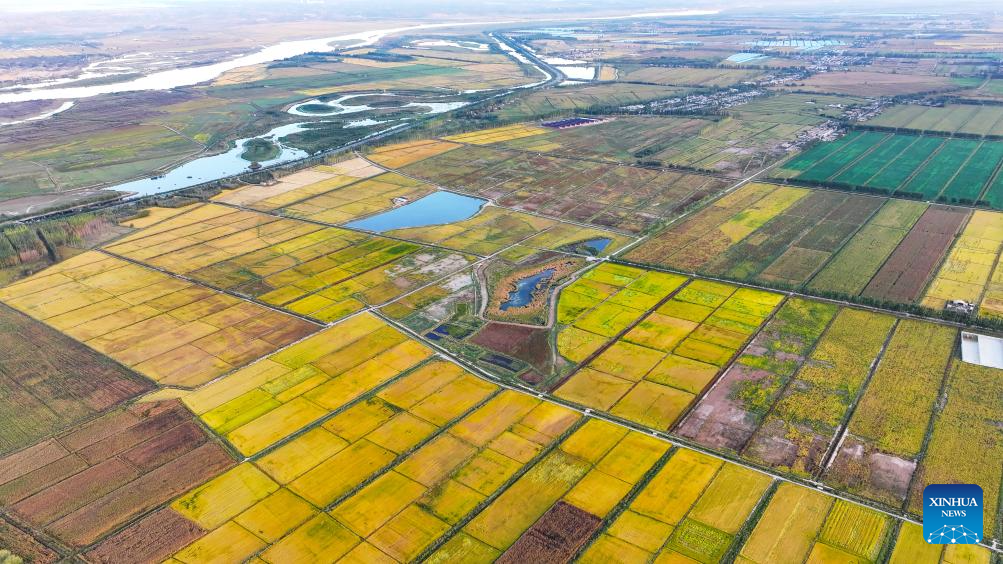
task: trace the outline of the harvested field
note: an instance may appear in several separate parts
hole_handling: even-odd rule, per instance
[[[687,207],[717,193],[727,185],[726,181],[715,177],[672,171],[661,171],[539,154],[541,147],[528,145],[530,140],[565,143],[564,136],[574,134],[572,130],[516,140],[503,145],[532,152],[513,151],[483,147],[465,147],[404,167],[403,172],[439,185],[495,199],[501,205],[525,211],[637,233],[643,231],[661,219],[675,217]],[[602,125],[579,129],[594,129]]]
[[[549,373],[552,361],[551,348],[548,341],[549,330],[498,323],[489,323],[469,339],[471,343],[514,357],[536,367],[541,373]]]
[[[40,564],[53,564],[61,560],[61,555],[45,545],[4,518],[0,516],[0,546],[4,547],[1,551],[7,551],[25,561]]]
[[[873,217],[874,213],[886,202],[880,198],[846,196],[832,192],[815,192],[802,199],[758,229],[755,234],[736,244],[703,268],[708,274],[740,279],[756,279],[770,283],[801,285],[829,260],[833,253],[842,248],[845,242]]]
[[[888,73],[868,71],[836,71],[813,75],[798,86],[798,90],[830,94],[842,94],[871,97],[904,95],[931,92],[941,92],[956,89],[950,78],[946,77]]]
[[[869,222],[862,227],[817,275],[812,278],[807,287],[814,290],[843,293],[849,295],[858,295],[881,267],[884,262],[906,236],[927,208],[927,204],[901,200],[888,200]]]
[[[97,252],[88,252],[65,261],[23,281],[0,290],[0,300],[34,317],[164,385],[187,387],[201,384],[314,332],[317,326],[288,315]]]
[[[0,455],[29,445],[44,437],[67,428],[112,408],[122,402],[152,389],[152,384],[127,369],[49,327],[5,306],[0,304],[0,332],[3,342],[0,352],[0,387],[4,399],[0,404]]]
[[[751,183],[647,240],[626,254],[625,258],[713,276],[754,281],[783,288],[802,287],[826,296],[859,296],[892,302],[913,303],[925,289],[934,270],[971,212],[964,209],[866,196],[849,196],[827,191],[781,193],[780,190],[801,190]],[[996,240],[997,235],[987,224],[999,222],[995,212],[978,212],[983,216],[973,229],[973,243],[959,252],[960,262],[976,260],[969,247],[977,243],[998,253],[995,245],[982,239]],[[992,264],[988,254],[980,254],[968,292],[973,294],[991,283],[986,267]],[[958,285],[944,281],[948,289]]]
[[[513,564],[533,561],[560,562],[569,561],[581,546],[598,528],[601,522],[599,518],[564,502],[559,501],[513,544],[496,562]]]
[[[333,165],[323,165],[284,176],[272,184],[246,186],[229,191],[225,191],[214,197],[213,201],[248,207],[261,210],[272,210],[315,195],[333,190],[379,174],[381,170],[362,159],[352,159]]]
[[[840,311],[815,348],[743,451],[743,455],[765,464],[801,475],[812,475],[819,471],[825,454],[869,374],[874,361],[882,351],[886,340],[896,321],[894,317],[846,308]]]
[[[836,306],[798,299],[789,299],[777,312],[741,355],[689,414],[676,431],[681,435],[695,440],[707,446],[740,452],[768,413],[809,352],[837,312]]]
[[[161,561],[170,557],[173,553],[204,535],[206,531],[184,518],[172,509],[164,508],[149,515],[108,537],[86,553],[86,558],[90,561],[101,563],[113,563],[127,561],[141,561],[146,562]]]
[[[930,206],[882,266],[864,289],[862,295],[874,299],[909,303],[915,301],[920,295],[934,271],[971,212],[963,209],[938,206]]]
[[[5,470],[0,479],[0,498],[11,513],[73,547],[88,545],[133,517],[164,502],[233,465],[231,457],[193,422],[190,414],[176,401],[156,403],[141,403],[111,412],[85,425],[5,457],[1,462]]]

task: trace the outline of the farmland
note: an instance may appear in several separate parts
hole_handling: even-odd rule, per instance
[[[746,447],[745,454],[768,465],[784,468],[798,474],[812,474],[820,469],[826,452],[868,377],[870,364],[881,352],[888,335],[894,324],[894,318],[851,310],[842,310],[833,320],[830,326],[787,387]]]
[[[570,88],[565,88],[541,92],[532,92],[509,101],[492,113],[502,120],[524,120],[533,119],[550,114],[642,103],[652,100],[668,98],[684,94],[690,89],[681,87],[641,84],[601,84]]]
[[[973,204],[980,201],[993,206],[995,186],[991,183],[1003,153],[1003,143],[973,139],[956,139],[899,134],[854,131],[837,141],[818,145],[788,162],[775,171],[774,176],[820,185],[940,202]]]
[[[377,236],[227,207],[210,203],[170,219],[107,247],[109,253],[177,274],[183,274],[213,287],[257,298],[261,302],[324,321],[330,321],[359,310],[370,304],[381,303],[438,275],[462,268],[471,260],[467,255]]]
[[[642,563],[997,562],[1003,552],[1001,381],[989,339],[979,349],[963,332],[996,337],[1003,331],[1003,141],[996,139],[1003,111],[971,101],[990,94],[998,27],[968,14],[903,18],[896,14],[714,14],[532,23],[475,24],[461,35],[431,27],[369,32],[366,5],[351,14],[355,40],[317,39],[315,52],[235,69],[191,87],[93,96],[31,128],[7,124],[15,142],[0,145],[6,190],[31,193],[138,174],[191,152],[235,151],[240,178],[180,169],[206,185],[37,218],[13,218],[0,233],[0,562],[200,562],[632,562]],[[984,490],[982,544],[941,547],[927,543],[919,526],[925,485],[975,483]],[[87,35],[95,53],[72,54],[79,68],[41,54],[54,81],[88,67],[106,42],[131,43],[132,32]],[[296,29],[323,34],[334,6],[289,7]],[[191,22],[193,51],[217,62],[257,44],[254,32],[235,37],[210,55],[198,50],[200,22]],[[239,161],[288,150],[302,151],[302,160],[251,168]],[[0,47],[0,83],[23,67],[16,44]],[[0,121],[54,108],[58,101],[0,108]],[[285,132],[236,148],[231,140],[276,127]],[[416,6],[407,5],[385,25],[407,26]],[[29,82],[0,91],[0,97],[34,95]],[[364,142],[332,153],[328,148],[371,134]],[[148,35],[177,34],[142,24]]]
[[[1003,109],[997,106],[965,105],[950,104],[942,107],[928,107],[916,105],[907,105],[895,106],[883,112],[876,118],[866,121],[867,125],[899,130],[911,130],[953,133],[964,133],[979,136],[1003,136]]]
[[[556,390],[556,396],[596,409],[601,409],[652,428],[668,429],[714,379],[721,367],[725,365],[781,300],[781,296],[702,281],[692,281],[644,318]]]
[[[957,335],[953,329],[905,320],[900,322],[848,426],[849,433],[827,472],[828,478],[849,491],[897,505],[904,501],[933,411]]]
[[[546,214],[552,217],[635,233],[646,231],[661,219],[674,217],[685,209],[719,192],[727,184],[719,178],[674,171],[658,171],[599,162],[586,162],[555,156],[543,156],[482,146],[468,146],[403,166],[400,172],[454,190],[493,199],[500,205],[519,210]],[[531,135],[518,140],[548,143],[547,136]],[[388,148],[381,156],[393,155],[395,150]]]
[[[0,290],[0,300],[55,328],[163,385],[190,387],[203,383],[317,330],[317,326],[291,316],[97,252],[91,251],[65,261],[37,275]]]
[[[28,445],[41,438],[91,418],[151,389],[150,385],[128,370],[54,330],[5,306],[0,306],[0,332],[3,336],[4,346],[0,354],[0,380],[5,399],[0,410],[0,453],[6,453]]]
[[[1002,468],[990,461],[995,460],[999,449],[998,432],[990,416],[999,409],[999,397],[994,391],[999,386],[994,369],[956,361],[947,375],[946,394],[947,401],[935,422],[926,455],[917,470],[916,485],[908,502],[909,511],[921,514],[922,502],[920,493],[925,485],[932,483],[994,483],[1001,479]],[[995,518],[998,501],[998,488],[988,487],[984,493],[985,535],[998,535]],[[963,458],[961,454],[970,440],[983,446],[985,455],[975,458]],[[962,441],[956,431],[966,429],[965,437]]]
[[[618,69],[619,73],[618,80],[622,82],[628,82],[700,87],[701,86],[730,86],[739,82],[753,79],[759,75],[758,71],[729,69],[724,68],[710,69],[672,68],[648,67],[636,67],[625,65]]]
[[[800,288],[823,296],[854,297],[874,302],[912,304],[940,312],[948,299],[962,299],[981,306],[982,316],[997,315],[1000,242],[1000,213],[869,196],[844,194],[752,183],[718,200],[635,247],[624,256],[630,261],[782,288]]]
[[[872,97],[944,92],[957,89],[956,85],[947,77],[901,74],[862,70],[858,71],[838,71],[816,74],[802,84],[798,89],[803,91],[824,94],[845,94],[855,96],[867,96]]]

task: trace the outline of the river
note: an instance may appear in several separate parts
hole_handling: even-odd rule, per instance
[[[213,80],[229,70],[286,59],[310,52],[327,52],[337,49],[330,43],[339,42],[351,42],[348,47],[371,45],[386,35],[417,30],[482,25],[495,25],[524,23],[528,20],[505,20],[498,21],[464,22],[418,25],[366,31],[317,39],[289,41],[266,47],[257,52],[212,64],[160,71],[138,78],[121,82],[88,86],[52,88],[31,88],[21,91],[0,93],[0,104],[38,100],[72,100],[108,94],[149,90],[164,90],[184,86],[189,86]],[[615,20],[641,17],[714,15],[717,10],[683,10],[681,11],[617,16],[581,18],[577,21]]]

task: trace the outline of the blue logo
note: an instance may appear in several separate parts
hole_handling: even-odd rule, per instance
[[[972,484],[931,484],[924,489],[923,534],[927,542],[933,544],[974,544],[983,539],[983,491],[980,486]]]

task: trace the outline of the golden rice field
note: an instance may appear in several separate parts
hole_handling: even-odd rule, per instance
[[[442,139],[459,143],[465,143],[477,145],[485,145],[544,134],[551,132],[548,129],[531,125],[518,124],[516,125],[506,126],[445,137]]]
[[[556,340],[558,353],[572,362],[581,362],[597,351],[607,342],[640,318],[647,310],[656,305],[686,281],[685,277],[648,271],[609,263],[604,263],[585,274],[573,283],[562,290],[557,303],[557,323],[563,326],[558,332]]]
[[[389,381],[432,355],[431,350],[368,314],[361,314],[314,335],[205,387],[184,396],[182,400],[208,427],[227,440],[243,455],[252,455],[341,408],[367,392]],[[393,413],[395,408],[387,408],[387,413]],[[400,421],[405,426],[412,421]]]
[[[141,231],[107,246],[108,252],[175,273],[186,275],[214,287],[258,299],[262,302],[322,321],[333,321],[372,305],[379,305],[440,276],[464,268],[472,259],[468,255],[339,228],[330,227],[217,205],[207,205],[167,220],[146,231]]]
[[[186,387],[199,385],[272,352],[317,330],[318,326],[283,313],[249,302],[98,252],[87,252],[60,263],[40,273],[0,290],[0,300],[84,343],[163,385]]]
[[[889,564],[911,564],[917,562],[938,562],[946,564],[953,563],[988,564],[992,561],[992,552],[985,547],[974,545],[948,545],[928,544],[923,537],[922,526],[912,523],[904,522],[901,527],[893,550],[889,560]]]
[[[558,447],[548,453],[466,524],[457,535],[430,557],[433,562],[450,561],[469,551],[471,545],[476,546],[475,553],[499,555],[508,550],[517,551],[515,545],[526,532],[553,507],[563,503],[599,518],[608,514],[670,447],[665,442],[600,421],[590,420],[565,439]]]
[[[890,540],[891,522],[889,517],[864,507],[840,500],[835,500],[818,492],[788,483],[781,483],[740,553],[741,561],[758,563],[803,561],[814,562],[874,562]],[[786,531],[782,535],[776,531]]]
[[[668,461],[651,479],[632,502],[590,547],[583,553],[582,562],[646,562],[650,561],[719,562],[734,542],[737,534],[769,488],[772,480],[769,476],[681,448],[673,453]]]
[[[399,168],[451,150],[462,146],[458,144],[435,140],[422,140],[411,142],[394,144],[373,149],[366,157],[371,161],[381,166],[393,169]]]
[[[184,562],[259,560],[272,563],[327,560],[351,562],[472,561],[564,561],[578,554],[582,562],[719,561],[734,553],[741,562],[816,561],[875,561],[892,549],[893,521],[882,513],[790,483],[778,483],[770,475],[685,448],[674,448],[668,442],[481,379],[373,315],[365,312],[340,322],[195,389],[170,392],[243,459],[203,483],[179,494],[158,510],[127,525],[112,538],[149,538],[167,560]],[[781,301],[776,294],[762,292],[604,263],[578,280],[574,294],[601,287],[616,290],[604,300],[616,305],[619,294],[650,303],[651,314],[692,322],[687,333],[626,333],[619,343],[658,352],[664,358],[702,347],[678,348],[689,339],[721,338],[720,327],[753,332]],[[77,283],[113,271],[103,264],[123,261],[89,252],[50,270]],[[594,316],[564,304],[562,318],[603,333],[615,328]],[[179,545],[153,540],[164,519],[188,531]],[[620,351],[621,355],[597,356],[595,366],[616,360],[628,371],[643,354]],[[904,528],[892,560],[922,553]],[[942,558],[980,558],[984,549],[951,547]],[[167,396],[160,391],[142,401],[158,401]]]
[[[186,207],[169,208],[157,207],[145,208],[143,217],[139,217],[122,222],[122,225],[135,229],[143,229],[179,214],[188,211]]]
[[[980,314],[983,315],[996,318],[1003,318],[1003,260],[1000,260],[997,264],[989,281],[982,301],[980,305]]]
[[[556,392],[557,396],[595,409],[599,409],[652,428],[664,430],[669,429],[751,337],[783,299],[783,295],[702,280],[693,280],[648,315],[562,385]]]

